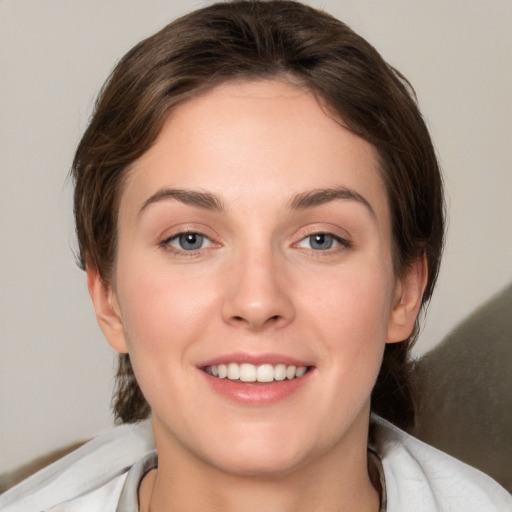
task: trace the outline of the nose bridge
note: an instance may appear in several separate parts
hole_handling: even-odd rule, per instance
[[[238,250],[233,262],[229,278],[229,286],[224,300],[223,311],[225,320],[238,325],[242,324],[253,330],[257,330],[269,325],[282,326],[289,322],[294,316],[293,306],[289,292],[284,285],[283,274],[283,257],[273,248],[271,242],[266,244],[250,244]]]

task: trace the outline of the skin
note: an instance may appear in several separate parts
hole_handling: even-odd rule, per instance
[[[140,490],[141,509],[162,510],[378,511],[379,498],[368,477],[366,454],[371,392],[378,373],[385,344],[406,339],[413,328],[427,276],[423,259],[413,263],[399,280],[392,271],[390,210],[373,147],[344,128],[308,91],[277,81],[236,82],[224,84],[175,107],[154,146],[132,166],[125,182],[120,203],[115,283],[104,285],[95,268],[88,268],[89,288],[100,325],[109,343],[118,351],[129,353],[139,383],[151,407],[160,468],[146,476]],[[307,362],[310,369],[303,384],[289,395],[270,404],[238,403],[216,392],[199,366],[206,361],[230,354],[257,356],[268,353]],[[188,251],[175,236],[185,231],[204,234],[204,243],[198,250]],[[221,208],[190,203],[191,199],[168,189],[212,194]],[[346,191],[308,205],[295,199],[319,189]],[[314,234],[328,234],[321,249],[311,243]]]

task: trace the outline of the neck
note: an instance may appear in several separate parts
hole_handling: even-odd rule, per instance
[[[150,473],[141,486],[140,493],[141,510],[153,512],[169,511],[176,512],[230,512],[271,510],[275,512],[338,512],[342,511],[375,512],[379,511],[379,494],[370,481],[367,462],[366,439],[355,439],[350,437],[321,456],[287,472],[252,475],[242,475],[224,471],[196,458],[187,456],[174,446],[171,451],[159,446],[159,437],[155,435],[159,457],[158,472]]]
[[[249,477],[243,478],[218,478],[206,485],[186,481],[182,487],[169,485],[160,472],[156,478],[148,512],[170,511],[177,512],[202,512],[206,511],[211,512],[259,512],[263,510],[270,510],[274,512],[347,512],[355,510],[362,512],[377,512],[379,508],[379,497],[368,478],[352,487],[343,482],[320,481],[312,476],[305,483],[303,479],[283,478],[270,479]]]

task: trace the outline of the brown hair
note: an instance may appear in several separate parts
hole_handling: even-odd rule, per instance
[[[94,114],[76,152],[72,172],[76,184],[74,208],[81,266],[95,266],[105,283],[112,283],[116,252],[117,216],[121,184],[127,168],[153,145],[171,108],[184,99],[230,79],[241,78],[290,78],[313,91],[343,120],[344,125],[377,148],[392,215],[392,240],[395,271],[400,275],[414,259],[425,253],[428,264],[428,281],[422,304],[429,300],[437,277],[443,242],[444,224],[444,207],[441,176],[430,136],[416,104],[413,91],[406,79],[384,61],[372,46],[343,23],[326,13],[293,1],[238,1],[216,4],[193,12],[175,21],[128,52],[115,68],[99,96]],[[415,331],[409,339],[386,346],[381,370],[372,395],[372,410],[405,429],[413,423],[414,412],[409,351],[417,333],[417,323]],[[128,355],[120,355],[114,410],[117,419],[127,423],[148,417],[150,409],[137,384]]]

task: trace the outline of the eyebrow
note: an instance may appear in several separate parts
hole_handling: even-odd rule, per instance
[[[166,188],[158,191],[147,199],[143,204],[138,214],[139,215],[150,205],[161,201],[176,200],[188,205],[194,206],[208,210],[211,210],[221,212],[225,210],[225,206],[220,198],[214,194],[186,189],[170,189]]]
[[[288,207],[293,210],[300,210],[312,208],[337,200],[349,200],[358,202],[365,206],[372,216],[376,217],[375,211],[369,202],[362,195],[355,191],[346,187],[340,186],[340,187],[316,189],[295,195],[289,202]],[[170,189],[166,188],[158,191],[147,199],[143,204],[138,214],[139,215],[150,205],[161,201],[174,200],[179,201],[185,204],[202,208],[208,210],[222,212],[226,210],[222,199],[218,196],[212,193],[196,191],[188,189]]]
[[[296,210],[308,209],[328,203],[335,200],[346,200],[358,202],[365,206],[371,215],[376,219],[376,214],[373,208],[367,199],[356,191],[346,187],[340,186],[341,187],[317,189],[299,194],[293,197],[289,204],[289,208]]]

